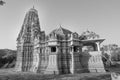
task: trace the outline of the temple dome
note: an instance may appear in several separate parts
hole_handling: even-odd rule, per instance
[[[60,26],[60,27],[52,31],[50,34],[54,34],[53,33],[55,34],[62,35],[67,35],[73,33],[71,31]]]

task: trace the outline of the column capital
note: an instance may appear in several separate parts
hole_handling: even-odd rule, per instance
[[[95,43],[100,45],[100,42],[95,42]]]

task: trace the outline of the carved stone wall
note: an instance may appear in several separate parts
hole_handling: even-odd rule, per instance
[[[89,52],[90,57],[88,63],[88,68],[90,72],[105,72],[105,71],[102,59],[100,50],[99,52],[97,51],[93,52]]]
[[[84,71],[85,72],[105,72],[104,66],[103,63],[101,56],[101,52],[95,51],[93,52],[86,52],[82,53],[81,60],[81,64]]]

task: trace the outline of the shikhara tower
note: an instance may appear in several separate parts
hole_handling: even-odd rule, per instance
[[[44,33],[45,35],[44,31],[41,31],[40,26],[38,14],[37,10],[33,7],[33,8],[32,8],[28,11],[26,15],[23,23],[22,28],[17,39],[17,54],[18,52],[17,60],[16,69],[19,71],[31,71],[36,72],[38,69],[40,62],[40,47],[41,47],[40,43],[41,39],[44,40]]]
[[[81,37],[78,33],[74,32],[70,32],[72,31],[66,29],[61,26],[57,29],[53,30],[50,34],[47,35],[46,36],[44,31],[41,31],[40,26],[38,14],[38,12],[36,9],[32,8],[26,13],[26,14],[22,27],[22,28],[17,39],[17,55],[16,70],[18,71],[29,72],[37,72],[45,74],[67,74],[72,73],[72,74],[76,73],[80,73],[86,71],[86,70],[90,72],[105,72],[103,63],[101,58],[100,43],[105,40],[103,39],[99,39],[95,36],[92,38],[85,38]],[[88,52],[88,49],[85,47],[90,47]],[[88,35],[89,33],[90,32],[86,33],[84,33]]]

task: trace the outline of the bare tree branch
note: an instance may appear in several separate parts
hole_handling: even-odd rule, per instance
[[[1,4],[2,6],[6,3],[5,2],[1,0],[0,2],[0,6]]]

